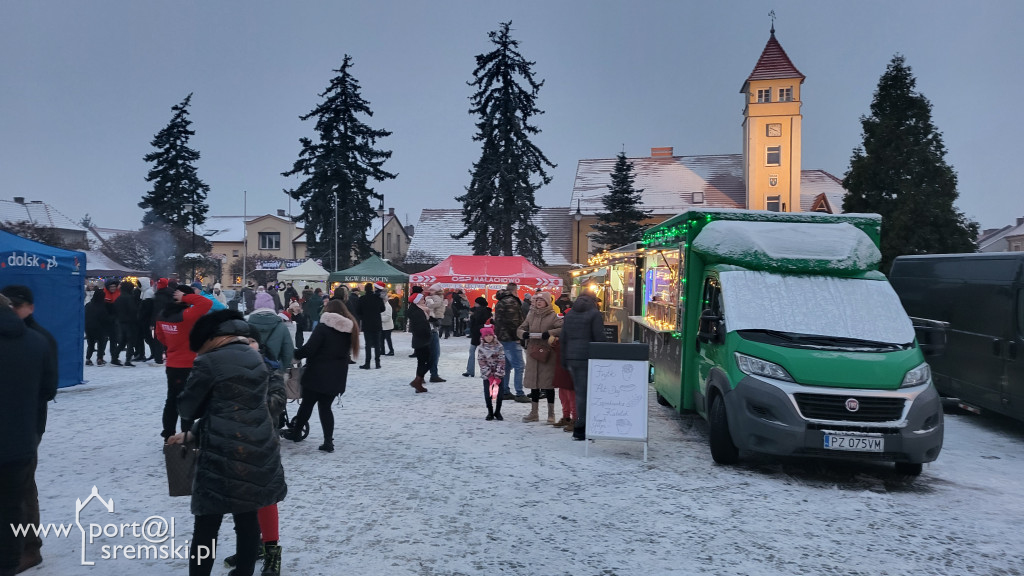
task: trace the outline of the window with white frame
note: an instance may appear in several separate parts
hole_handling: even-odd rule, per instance
[[[232,257],[238,257],[239,255],[239,250],[237,249],[233,249],[232,252]]]
[[[280,232],[259,232],[259,250],[280,250]]]
[[[771,102],[771,88],[764,89],[757,89],[757,103],[767,103]]]
[[[779,166],[781,162],[781,146],[766,146],[765,165],[767,166]]]
[[[768,196],[766,199],[766,205],[765,209],[768,211],[777,212],[781,211],[781,196],[776,195],[774,196]]]
[[[788,102],[793,100],[793,90],[792,86],[787,88],[781,88],[779,91],[779,102]]]

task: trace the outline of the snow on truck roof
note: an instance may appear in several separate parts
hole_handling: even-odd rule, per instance
[[[706,224],[693,241],[692,250],[701,254],[708,263],[732,264],[750,269],[798,273],[840,273],[844,275],[856,274],[877,269],[881,255],[874,243],[863,231],[848,223],[825,223],[717,220]]]

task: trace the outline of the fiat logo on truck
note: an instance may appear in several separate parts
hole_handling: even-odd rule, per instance
[[[850,398],[846,400],[845,405],[846,409],[850,412],[857,412],[859,409],[859,401],[855,398]]]

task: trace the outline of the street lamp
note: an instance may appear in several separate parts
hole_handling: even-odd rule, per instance
[[[582,217],[582,214],[580,210],[580,202],[581,201],[577,200],[577,209],[574,215],[575,220],[577,225],[576,244],[576,255],[575,262],[580,263],[579,257],[580,245],[580,229]]]
[[[385,222],[384,215],[385,213],[383,195],[381,197],[378,209],[378,213],[381,218],[381,222],[382,226],[380,233],[381,249],[380,253],[382,258],[386,258],[384,250],[385,250],[384,237],[384,228]]]
[[[195,221],[194,212],[195,206],[191,203],[185,203],[183,206],[183,212],[189,215],[191,222],[192,233],[191,243],[190,258],[193,262],[192,269],[192,275],[190,283],[195,280],[195,260],[194,256],[195,250]]]
[[[338,271],[338,204],[337,191],[334,191],[333,197],[334,201],[334,271]]]

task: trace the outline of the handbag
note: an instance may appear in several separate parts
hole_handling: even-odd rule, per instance
[[[296,365],[289,370],[285,385],[285,392],[287,400],[297,400],[302,398],[302,390],[301,381],[303,372],[305,368],[301,365]]]
[[[544,363],[548,361],[551,353],[551,347],[545,343],[537,346],[530,350],[529,356],[540,363]]]
[[[181,444],[164,444],[163,449],[166,465],[169,493],[170,497],[191,495],[199,449],[189,446],[185,443]]]

